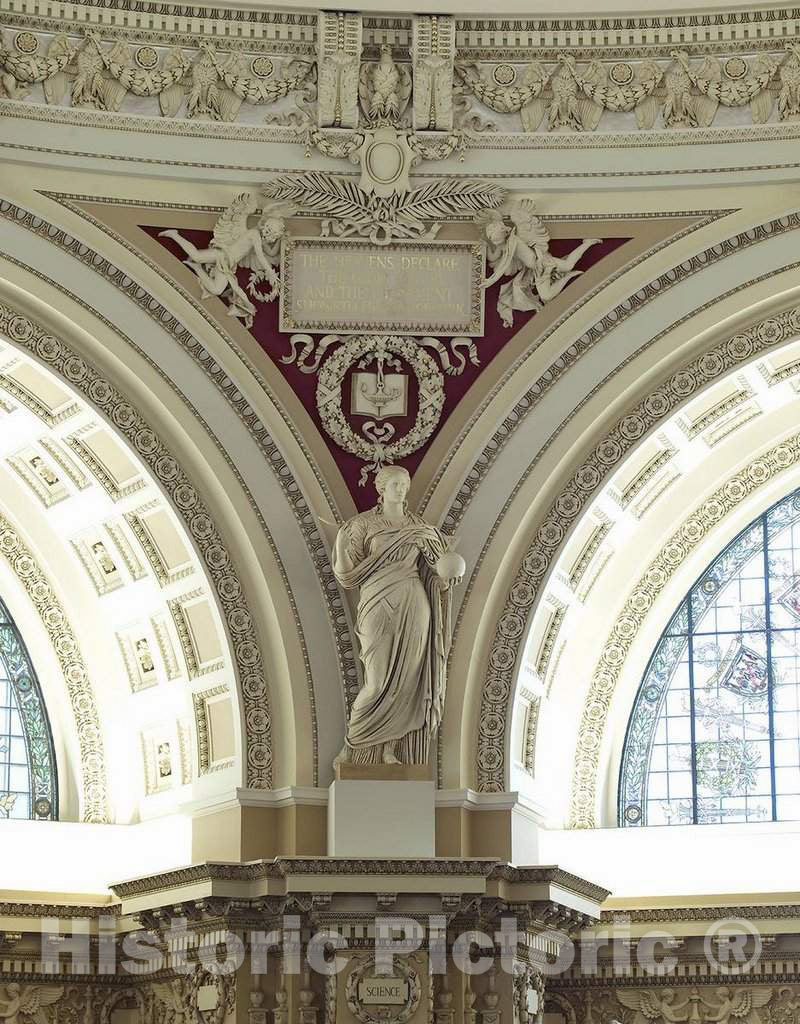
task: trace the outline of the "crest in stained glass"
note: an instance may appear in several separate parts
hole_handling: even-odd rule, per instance
[[[628,826],[791,820],[800,820],[800,489],[774,505],[738,535],[703,572],[674,613],[646,668],[629,721],[620,772],[619,825]]]

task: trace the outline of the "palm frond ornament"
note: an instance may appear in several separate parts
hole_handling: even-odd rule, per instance
[[[368,237],[373,244],[386,245],[394,239],[410,238],[431,240],[437,236],[442,221],[461,215],[473,216],[483,211],[498,208],[504,201],[507,193],[503,188],[488,182],[444,179],[398,194],[383,196],[368,193],[353,181],[319,172],[310,172],[302,175],[285,175],[274,178],[263,187],[263,194],[266,198],[291,202],[301,211],[316,214],[323,218],[322,234],[343,237],[353,236]]]

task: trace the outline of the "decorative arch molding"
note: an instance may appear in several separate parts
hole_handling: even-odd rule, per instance
[[[579,727],[571,789],[568,828],[594,828],[597,824],[596,810],[600,783],[601,747],[614,694],[632,646],[660,594],[690,556],[704,541],[737,507],[785,473],[800,465],[800,433],[795,433],[761,454],[729,478],[685,518],[651,561],[628,596],[624,606],[614,623],[593,671]]]
[[[359,667],[349,627],[347,607],[333,572],[322,535],[298,477],[286,459],[270,430],[199,339],[152,295],[124,274],[114,263],[57,227],[41,221],[30,212],[0,200],[0,214],[16,211],[15,222],[38,234],[90,267],[136,303],[181,346],[186,349],[244,424],[259,446],[270,469],[282,490],[298,525],[320,582],[339,662],[339,669],[345,700],[350,703],[359,689]],[[170,285],[234,354],[281,413],[282,419],[302,453],[314,478],[331,509],[337,512],[336,503],[302,435],[285,414],[264,375],[207,308],[177,282],[170,280]],[[74,198],[47,192],[48,197],[112,239],[160,276],[163,269],[134,248],[127,239],[84,209]],[[309,674],[308,683],[313,701],[313,688]],[[265,532],[269,537],[269,530],[262,520]],[[276,557],[280,563],[279,553],[273,545]],[[284,578],[292,600],[291,588]]]
[[[41,238],[80,262],[134,303],[192,359],[252,437],[283,494],[300,532],[320,587],[338,661],[337,665],[345,702],[351,702],[359,688],[359,669],[350,629],[350,614],[332,570],[325,542],[301,484],[269,427],[195,333],[124,270],[75,236],[40,216],[5,199],[0,199],[0,216]],[[315,786],[319,780],[318,743],[314,689],[309,658],[301,628],[299,612],[280,554],[260,511],[223,446],[203,423],[239,480],[260,523],[279,567],[300,635],[306,672],[306,683],[313,715],[313,779]],[[271,395],[267,383],[239,349],[232,338],[197,301],[178,287],[177,292],[206,322],[243,363],[266,394]],[[60,196],[51,197],[129,250],[130,246],[121,238],[83,211]],[[248,769],[248,785],[258,788],[257,773]],[[39,273],[8,255],[9,259],[33,273]],[[115,325],[110,324],[117,334],[122,334]],[[334,509],[333,498],[325,495]],[[103,316],[87,306],[95,316]]]
[[[23,313],[0,301],[0,329],[12,344],[27,352],[65,382],[69,389],[77,391],[112,424],[153,474],[198,548],[215,593],[229,636],[245,714],[247,782],[251,788],[270,788],[272,784],[272,727],[268,688],[264,674],[261,650],[237,570],[204,501],[166,445],[122,392],[64,342]]]
[[[507,592],[503,609],[497,620],[480,700],[476,761],[477,789],[488,792],[503,791],[506,781],[506,767],[515,670],[518,665],[533,608],[566,537],[580,517],[594,493],[646,434],[669,416],[692,395],[756,356],[781,344],[800,332],[800,308],[796,307],[767,318],[715,346],[670,375],[625,414],[587,456],[545,514]]]
[[[0,553],[25,590],[46,632],[61,669],[74,718],[81,762],[81,819],[86,823],[107,824],[111,822],[109,808],[106,767],[103,740],[93,686],[75,633],[50,581],[16,527],[0,512]],[[0,305],[0,328],[3,323],[3,307]]]
[[[634,292],[590,326],[558,356],[505,414],[501,424],[492,435],[464,477],[442,520],[442,528],[449,532],[456,530],[486,476],[513,437],[546,394],[598,343],[608,338],[608,333],[638,313],[657,297],[718,262],[779,234],[800,228],[800,213],[793,213],[741,231],[706,248],[678,264],[664,271]],[[465,440],[483,413],[511,378],[518,373],[529,356],[530,351],[512,366],[470,418],[447,460],[443,462],[425,495],[423,507],[427,506],[454,453]],[[576,312],[572,306],[537,342],[536,350]],[[671,238],[665,244],[671,244],[711,222],[709,218]],[[581,306],[585,304],[594,296],[594,292],[582,297]],[[602,287],[607,287],[610,281],[604,281]],[[627,265],[622,272],[632,269]]]

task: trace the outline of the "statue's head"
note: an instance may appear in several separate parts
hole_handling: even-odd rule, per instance
[[[380,59],[382,63],[387,63],[392,61],[392,46],[388,43],[383,43],[380,47]]]
[[[267,241],[274,241],[282,237],[285,232],[285,222],[283,218],[274,216],[267,216],[262,219],[261,224],[261,233],[263,238]]]
[[[405,503],[411,484],[411,478],[409,473],[405,468],[398,466],[384,466],[376,473],[375,486],[382,500]]]
[[[12,999],[16,998],[20,992],[20,985],[17,983],[11,983],[6,986],[7,995]]]
[[[487,240],[493,245],[502,245],[506,240],[511,230],[502,220],[498,219],[489,221],[486,225],[485,232]]]

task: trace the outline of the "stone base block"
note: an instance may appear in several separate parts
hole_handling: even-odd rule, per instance
[[[336,764],[335,771],[336,780],[368,780],[391,781],[432,781],[432,766],[428,764],[393,764],[357,765],[346,763]]]
[[[433,857],[435,853],[435,787],[433,781],[379,781],[362,779],[338,779],[330,785],[328,809],[328,855],[339,857]]]

